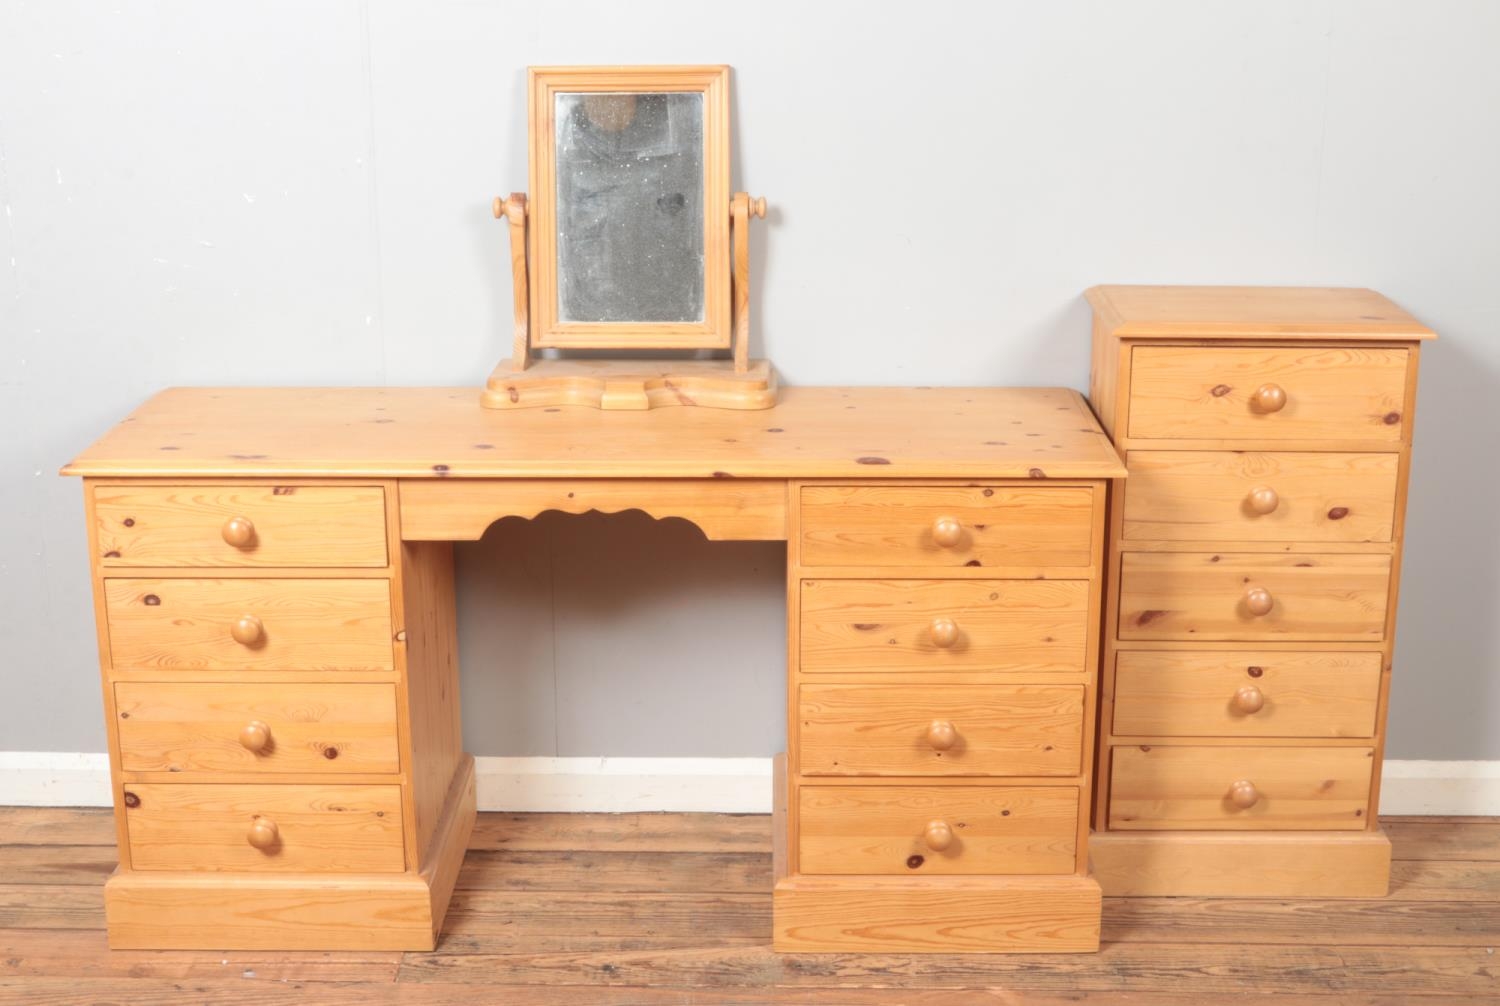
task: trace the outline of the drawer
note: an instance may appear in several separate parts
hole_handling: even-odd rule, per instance
[[[1072,787],[903,786],[801,786],[799,792],[799,870],[806,874],[927,875],[938,874],[1067,874],[1075,871],[1078,830],[1079,790]]]
[[[800,766],[803,774],[842,776],[1076,776],[1081,770],[1084,699],[1083,685],[947,685],[925,686],[846,684],[804,684],[799,688]]]
[[[1078,566],[1092,564],[1093,490],[1085,487],[1007,486],[810,486],[800,489],[800,563],[805,566]]]
[[[125,784],[124,800],[132,866],[135,870],[358,873],[404,871],[400,790],[397,785],[222,785],[195,783]]]
[[[379,567],[388,564],[384,490],[377,486],[190,486],[122,485],[95,488],[94,506],[100,564],[105,567],[248,566],[310,567]]]
[[[1289,640],[1378,641],[1384,638],[1391,556],[1371,554],[1302,554],[1125,553],[1122,558],[1119,594],[1119,639],[1126,640]]]
[[[395,691],[392,684],[191,683],[119,682],[114,685],[121,768],[134,772],[209,772],[394,773],[399,771]]]
[[[235,579],[106,579],[104,585],[111,658],[115,668],[222,670],[389,670],[393,668],[390,591],[386,579]]]
[[[1180,439],[1349,440],[1399,444],[1405,428],[1407,348],[1137,346],[1131,356],[1129,437],[1148,439]]]
[[[1114,685],[1113,732],[1117,735],[1188,737],[1369,737],[1374,736],[1382,656],[1379,652],[1210,651],[1119,651]]]
[[[1123,539],[1127,541],[1346,542],[1391,542],[1400,456],[1393,453],[1188,452],[1130,451],[1128,461],[1129,476],[1124,485]]]
[[[1371,747],[1203,747],[1154,745],[1114,747],[1112,757],[1109,824],[1115,830],[1208,830],[1265,829],[1302,830],[1363,830],[1373,763]]]
[[[1089,616],[1089,584],[1085,581],[1041,580],[856,580],[823,579],[801,581],[800,664],[803,673],[957,671],[992,672],[1084,671]]]

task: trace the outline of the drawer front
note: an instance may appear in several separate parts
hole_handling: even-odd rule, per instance
[[[385,493],[381,487],[235,486],[128,486],[97,487],[94,492],[97,545],[103,567],[250,566],[309,567],[379,567],[387,564]]]
[[[125,771],[206,772],[389,773],[399,772],[395,691],[392,684],[191,683],[119,682],[114,685],[121,766]]]
[[[1083,685],[937,685],[918,688],[900,685],[805,684],[799,689],[800,763],[802,774],[842,776],[1075,776],[1081,771],[1084,694]]]
[[[1295,554],[1126,553],[1122,557],[1119,597],[1119,637],[1123,640],[1272,640],[1380,641],[1384,636],[1391,561],[1390,555],[1358,554]]]
[[[1214,652],[1126,650],[1118,653],[1115,678],[1113,732],[1117,735],[1185,737],[1372,737],[1375,729],[1382,655],[1378,652],[1218,651]]]
[[[1079,802],[1079,789],[1069,787],[891,786],[801,786],[799,792],[799,871],[808,874],[960,875],[965,874],[1067,874],[1075,871]]]
[[[106,579],[104,585],[111,655],[115,668],[222,670],[391,670],[393,663],[389,582],[384,579],[236,579]]]
[[[1093,491],[1085,487],[976,486],[968,487],[810,486],[800,490],[800,562],[805,566],[1088,566],[1091,562]]]
[[[400,872],[405,868],[402,838],[400,787],[393,785],[227,785],[176,783],[153,784],[127,783],[123,789],[132,866],[136,870],[283,872]]]
[[[1110,827],[1119,830],[1234,830],[1241,829],[1328,830],[1363,830],[1373,762],[1372,748],[1242,747],[1151,746],[1118,746],[1112,749]]]
[[[988,672],[1084,671],[1089,613],[1087,581],[1037,580],[802,580],[800,635],[801,670],[806,673],[967,671]]]
[[[1392,540],[1399,461],[1399,454],[1364,453],[1168,452],[1131,450],[1128,460],[1129,476],[1124,485],[1123,539],[1127,541],[1388,542]]]
[[[1138,346],[1132,350],[1129,431],[1132,438],[1199,440],[1207,439],[1348,440],[1400,443],[1405,426],[1405,388],[1409,351],[1403,348],[1298,347],[1204,347]]]

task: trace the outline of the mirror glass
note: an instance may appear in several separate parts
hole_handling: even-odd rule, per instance
[[[562,93],[555,95],[556,232],[558,317],[564,323],[635,322],[703,322],[705,307],[704,214],[704,95],[692,92],[659,93]]]

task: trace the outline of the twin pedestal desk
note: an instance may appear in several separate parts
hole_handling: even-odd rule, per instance
[[[485,411],[467,389],[174,389],[154,397],[64,470],[83,477],[120,858],[105,891],[110,945],[121,948],[433,949],[476,815],[473,761],[461,748],[451,542],[477,539],[500,517],[631,509],[693,521],[708,538],[787,541],[787,751],[775,773],[774,946],[785,951],[1089,951],[1098,947],[1102,891],[1183,893],[1235,883],[1235,861],[1217,862],[1216,833],[1268,884],[1340,894],[1339,853],[1354,848],[1367,894],[1383,842],[1374,818],[1417,337],[1325,326],[1313,343],[1252,327],[1203,330],[1130,329],[1120,299],[1096,302],[1095,404],[1146,488],[1115,506],[1127,465],[1081,395],[1066,389],[786,389],[774,410],[738,412],[683,407],[610,414],[583,407]],[[1300,874],[1294,865],[1307,848],[1324,856]],[[1319,436],[1339,441],[1328,453],[1306,453]],[[1091,826],[1108,859],[1090,855]]]

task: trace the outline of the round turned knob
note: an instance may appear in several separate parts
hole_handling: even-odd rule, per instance
[[[493,200],[492,205],[492,213],[495,219],[500,219],[506,215],[506,199],[497,195]]]
[[[1265,698],[1261,690],[1253,685],[1246,685],[1237,689],[1233,698],[1233,705],[1236,710],[1245,714],[1253,714],[1261,710],[1264,706]]]
[[[954,518],[947,516],[943,516],[936,519],[933,524],[932,533],[934,541],[941,547],[949,548],[958,544],[962,536],[962,525]]]
[[[932,642],[938,648],[951,648],[959,639],[959,630],[955,621],[948,618],[937,618],[932,621],[929,629]]]
[[[221,530],[222,539],[228,544],[236,548],[245,548],[252,544],[255,538],[255,529],[253,523],[247,518],[240,516],[235,516],[226,521]]]
[[[1287,394],[1280,386],[1273,383],[1268,383],[1257,388],[1253,395],[1253,400],[1256,408],[1263,413],[1272,413],[1277,412],[1284,408],[1287,403]]]
[[[1264,588],[1256,587],[1245,592],[1244,598],[1246,606],[1252,615],[1263,616],[1269,613],[1274,606],[1274,600],[1270,592]]]
[[[1279,497],[1275,490],[1268,487],[1259,487],[1252,490],[1247,499],[1248,506],[1255,514],[1266,515],[1275,511],[1279,504]]]
[[[1239,780],[1232,783],[1229,792],[1229,800],[1236,807],[1240,809],[1248,809],[1254,806],[1258,801],[1259,795],[1254,783],[1248,780]]]
[[[927,824],[924,830],[924,840],[929,849],[940,852],[949,848],[953,842],[954,834],[950,824],[940,819],[934,819]]]
[[[271,739],[270,728],[264,721],[252,720],[243,727],[239,735],[240,744],[249,751],[258,753],[267,748]]]
[[[264,634],[263,624],[259,618],[252,614],[246,614],[235,620],[230,629],[230,634],[235,641],[243,645],[252,646],[260,642]]]
[[[936,751],[946,751],[952,748],[958,737],[956,729],[951,721],[936,719],[930,723],[926,733],[926,738],[930,746]]]
[[[263,851],[269,850],[275,847],[279,840],[279,832],[276,823],[269,818],[257,816],[253,821],[247,833],[247,839],[250,845]]]
[[[764,218],[766,214],[767,206],[765,197],[753,197],[749,199],[748,214],[753,217]]]

